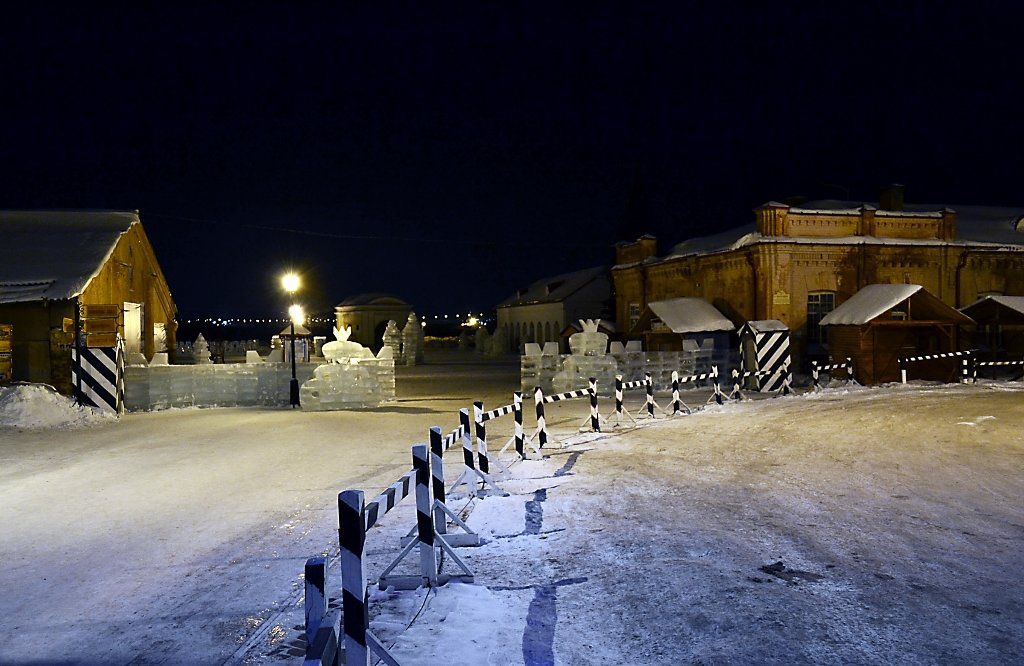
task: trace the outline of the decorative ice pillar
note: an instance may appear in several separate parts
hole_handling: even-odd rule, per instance
[[[491,348],[491,337],[484,326],[480,326],[475,335],[475,344],[476,352],[482,354],[486,354],[490,352]]]
[[[383,343],[384,347],[391,349],[393,358],[396,364],[402,363],[402,335],[398,328],[397,323],[393,320],[389,320],[383,334]]]
[[[499,327],[495,331],[490,340],[490,347],[487,352],[489,356],[501,356],[509,352],[509,343],[507,334],[504,329]]]
[[[402,338],[404,362],[408,366],[412,366],[422,361],[422,328],[415,313],[411,312],[407,320],[405,327],[402,332]]]
[[[208,344],[201,332],[193,344],[193,352],[194,362],[197,364],[211,364],[212,362]]]

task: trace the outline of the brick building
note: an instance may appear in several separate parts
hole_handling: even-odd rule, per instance
[[[616,321],[629,338],[643,338],[639,316],[649,302],[681,297],[700,297],[710,302],[734,322],[775,319],[784,322],[792,332],[792,351],[798,366],[828,354],[827,339],[820,319],[868,284],[918,284],[953,308],[963,307],[986,295],[1024,295],[1024,209],[974,206],[904,204],[902,185],[884,189],[878,203],[825,200],[792,205],[770,202],[755,209],[753,223],[712,236],[688,240],[673,247],[667,256],[657,257],[656,239],[646,236],[634,242],[619,244],[612,274],[616,292]]]

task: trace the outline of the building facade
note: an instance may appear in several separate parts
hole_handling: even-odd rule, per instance
[[[359,343],[377,352],[383,346],[383,335],[388,321],[394,320],[400,328],[404,326],[412,309],[407,302],[395,295],[378,293],[367,293],[350,297],[335,306],[336,324],[339,329],[350,327],[352,332],[349,339]]]
[[[76,329],[81,333],[80,343],[98,347],[120,335],[128,353],[144,354],[149,359],[158,351],[173,351],[176,346],[176,307],[152,247],[144,231],[137,212],[101,211],[4,211],[0,213],[0,323],[11,326],[12,372],[13,380],[48,383],[67,393],[70,389],[70,361]],[[101,319],[89,316],[102,311]]]
[[[770,202],[756,209],[754,223],[714,236],[680,242],[666,257],[657,257],[655,243],[649,236],[617,246],[617,264],[612,271],[616,294],[616,319],[629,338],[640,338],[645,331],[637,330],[639,315],[649,302],[679,297],[704,297],[736,324],[751,320],[781,320],[791,329],[794,361],[801,365],[828,355],[827,337],[819,321],[867,284],[918,284],[955,309],[988,295],[1024,295],[1024,209],[969,206],[904,205],[900,188],[885,192],[880,203],[818,201],[795,206]]]
[[[563,329],[579,319],[599,319],[611,297],[611,285],[606,265],[551,277],[539,280],[521,289],[496,306],[497,318],[497,330],[502,332],[510,347],[508,351],[522,351],[524,343],[561,342]]]

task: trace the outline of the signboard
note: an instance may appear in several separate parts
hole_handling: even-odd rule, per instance
[[[105,347],[116,347],[118,337],[116,333],[90,333],[86,335],[86,346],[90,348]]]
[[[116,319],[94,319],[90,318],[83,321],[82,326],[83,331],[89,334],[98,333],[116,333],[118,329],[118,323]]]
[[[121,307],[113,304],[85,304],[81,306],[81,317],[85,319],[117,319],[121,313]]]

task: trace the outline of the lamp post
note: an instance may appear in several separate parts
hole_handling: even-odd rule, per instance
[[[290,340],[291,362],[290,405],[294,408],[300,406],[299,389],[296,374],[295,339],[295,321],[297,316],[301,316],[302,312],[301,307],[293,303],[289,308],[289,316],[291,324],[291,336]],[[291,299],[300,286],[300,280],[298,275],[294,273],[288,273],[282,277],[281,283],[284,290],[288,293]]]

